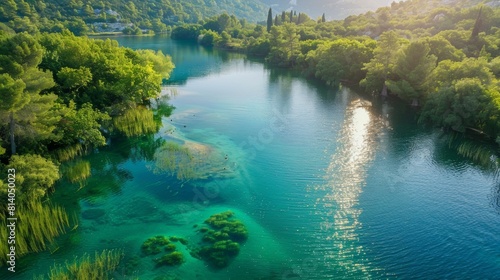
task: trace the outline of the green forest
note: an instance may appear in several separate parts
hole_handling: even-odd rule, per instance
[[[149,50],[136,51],[118,46],[117,41],[105,40],[95,40],[85,37],[78,37],[67,31],[60,33],[29,34],[24,32],[12,34],[3,31],[0,37],[0,119],[2,172],[7,175],[7,170],[16,170],[11,180],[2,180],[1,195],[5,198],[10,191],[7,182],[15,182],[16,196],[9,196],[10,206],[3,202],[0,216],[4,227],[9,211],[17,211],[20,220],[29,220],[30,223],[19,223],[16,243],[18,257],[28,253],[46,250],[51,242],[58,236],[75,225],[64,209],[47,201],[55,183],[63,174],[69,180],[77,180],[79,176],[90,176],[90,170],[86,164],[76,164],[63,170],[59,169],[62,163],[106,144],[106,139],[115,135],[141,134],[155,131],[161,122],[161,116],[154,117],[152,111],[140,109],[148,106],[159,96],[163,79],[167,79],[174,66],[169,56]],[[171,110],[168,104],[157,101],[154,106],[166,109],[156,111],[167,115]],[[130,129],[131,120],[144,122],[139,129]],[[9,247],[2,245],[1,249],[3,261],[8,253]],[[8,231],[1,231],[2,240],[8,240]]]
[[[140,34],[142,30],[158,33],[165,33],[171,25],[181,22],[188,22],[195,23],[204,18],[226,12],[232,14],[240,18],[249,20],[262,17],[266,9],[264,4],[256,0],[247,1],[211,0],[173,0],[143,1],[135,0],[127,1],[107,0],[103,1],[97,0],[84,1],[80,0],[22,0],[18,1],[9,0],[0,2],[0,21],[17,32],[60,32],[64,29],[68,29],[76,35],[84,35],[105,30],[110,31],[123,31],[134,34]]]
[[[136,51],[119,46],[117,41],[92,39],[84,35],[110,30],[112,24],[117,24],[114,31],[135,35],[168,33],[174,39],[195,41],[204,47],[244,53],[264,60],[269,66],[295,69],[308,78],[320,80],[333,87],[349,86],[362,89],[365,93],[403,101],[405,105],[414,109],[420,124],[441,128],[445,131],[478,134],[492,143],[500,144],[500,10],[496,2],[460,1],[452,6],[441,1],[410,0],[359,15],[353,15],[341,20],[327,21],[325,17],[313,18],[300,11],[275,11],[259,1],[160,0],[156,1],[7,0],[0,3],[0,167],[3,180],[0,184],[0,196],[7,197],[9,190],[6,175],[11,168],[16,170],[16,210],[28,219],[36,214],[38,218],[18,225],[17,256],[48,250],[53,239],[75,226],[71,216],[61,207],[49,202],[54,183],[63,176],[88,176],[90,172],[85,164],[73,165],[74,170],[64,170],[60,167],[65,162],[104,146],[115,135],[130,136],[157,131],[162,117],[170,114],[172,107],[159,99],[162,82],[168,78],[174,67],[170,57],[159,51],[143,50]],[[2,202],[0,206],[0,227],[5,228],[10,207]],[[10,250],[3,243],[0,251],[3,264]],[[132,122],[143,121],[143,127],[135,128],[128,126]],[[162,108],[157,116],[143,108]],[[118,254],[104,254],[98,258],[118,258]],[[7,240],[9,233],[0,230],[0,239]],[[261,23],[250,22],[257,17]],[[92,261],[87,257],[84,262],[88,264]]]

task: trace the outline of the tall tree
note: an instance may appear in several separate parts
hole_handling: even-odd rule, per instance
[[[393,30],[382,34],[377,42],[377,46],[374,50],[374,56],[369,63],[364,64],[363,70],[367,71],[366,77],[360,83],[360,85],[371,91],[377,91],[381,90],[381,95],[383,96],[387,95],[387,88],[386,81],[393,70],[396,59],[396,54],[399,49],[401,44],[398,35]]]
[[[415,41],[404,47],[398,55],[394,69],[395,79],[389,79],[387,85],[391,92],[395,93],[403,100],[411,101],[413,106],[418,106],[424,97],[426,90],[424,86],[431,72],[436,66],[437,57],[428,53],[431,51],[429,47],[425,42],[419,41]]]
[[[299,44],[300,35],[296,31],[296,26],[287,22],[281,26],[277,27],[273,27],[271,31],[271,51],[266,59],[272,64],[288,67],[294,65],[297,58],[300,53],[300,42]]]
[[[29,138],[33,138],[38,137],[44,139],[50,137],[58,118],[51,110],[57,97],[52,94],[39,95],[41,91],[49,88],[54,85],[51,74],[40,70],[37,67],[41,61],[42,57],[42,48],[38,42],[31,36],[25,33],[20,33],[0,41],[0,95],[3,101],[0,107],[0,125],[7,127],[8,137],[11,147],[11,153],[16,154],[16,135]]]
[[[272,9],[273,8],[269,8],[267,22],[267,32],[270,32],[273,24]]]
[[[326,22],[326,20],[325,13],[322,14],[321,22],[324,22],[322,23]]]
[[[29,98],[23,94],[25,87],[26,87],[23,81],[19,79],[15,81],[9,74],[2,74],[0,77],[0,98],[2,101],[0,104],[0,111],[2,111],[6,114],[4,116],[8,124],[9,135],[9,139],[11,146],[11,153],[16,154],[15,136],[14,132],[15,130],[14,113],[21,109],[29,102]]]

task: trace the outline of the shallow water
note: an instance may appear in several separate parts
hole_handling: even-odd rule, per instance
[[[15,279],[30,279],[35,274],[46,273],[49,266],[88,253],[107,248],[123,248],[127,259],[140,255],[140,245],[148,238],[155,235],[184,236],[193,244],[199,238],[194,227],[213,214],[230,209],[248,227],[249,237],[236,258],[227,268],[220,270],[208,269],[204,263],[190,256],[187,247],[180,246],[187,262],[176,268],[155,268],[151,258],[141,258],[138,266],[125,273],[123,267],[113,276],[117,279],[151,279],[166,275],[174,279],[384,279],[388,278],[455,279],[495,279],[500,269],[500,223],[499,186],[493,175],[456,154],[440,137],[438,132],[425,130],[416,125],[411,113],[376,100],[369,100],[348,89],[335,90],[306,80],[290,72],[268,69],[261,63],[249,61],[243,56],[206,50],[197,46],[155,37],[118,37],[119,42],[128,47],[159,49],[173,56],[176,68],[164,93],[172,95],[170,101],[176,108],[156,135],[129,139],[112,139],[110,146],[84,158],[91,164],[92,175],[83,187],[63,181],[58,183],[55,200],[76,212],[80,226],[58,242],[61,247],[52,254],[46,253],[27,257],[21,262]],[[155,172],[155,148],[161,139],[190,145],[195,149],[207,151],[204,167],[213,175],[200,180],[179,178],[170,173]]]

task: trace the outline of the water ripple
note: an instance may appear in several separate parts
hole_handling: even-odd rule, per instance
[[[324,265],[334,271],[334,278],[351,278],[364,279],[371,278],[372,272],[380,271],[382,270],[373,266],[366,256],[365,249],[360,243],[359,229],[363,227],[359,219],[363,210],[359,203],[359,197],[363,190],[368,170],[375,155],[378,135],[384,128],[385,122],[371,113],[368,102],[360,100],[355,100],[347,104],[345,120],[339,133],[340,137],[336,143],[337,149],[330,156],[330,162],[324,176],[327,183],[313,188],[314,192],[325,192],[324,196],[318,199],[315,204],[316,214],[321,216],[322,220],[321,228],[322,232],[316,234],[323,244],[325,239],[332,245],[316,253],[323,255]]]

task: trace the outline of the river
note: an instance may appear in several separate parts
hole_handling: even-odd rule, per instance
[[[34,275],[47,272],[50,265],[105,249],[122,248],[125,253],[125,264],[113,276],[117,279],[244,279],[494,279],[500,270],[500,189],[496,177],[487,170],[458,155],[437,131],[418,127],[410,110],[358,94],[347,88],[333,89],[286,70],[271,69],[242,55],[207,50],[199,46],[159,37],[116,37],[122,46],[160,50],[172,56],[176,67],[163,92],[175,108],[171,116],[162,120],[163,124],[158,133],[132,139],[112,139],[108,146],[84,158],[91,166],[92,176],[81,186],[63,180],[58,183],[55,200],[73,210],[79,222],[77,228],[67,234],[52,251],[26,257],[20,264],[16,279],[30,279]],[[196,228],[211,215],[230,209],[248,228],[248,239],[241,247],[239,254],[225,269],[213,269],[188,254],[197,237]],[[170,141],[187,145],[203,157],[204,178],[187,179],[177,175],[181,171],[165,172],[159,166],[158,141]],[[178,267],[156,267],[150,258],[141,255],[141,243],[155,235],[181,236],[188,239],[190,246],[178,246],[186,261]]]

